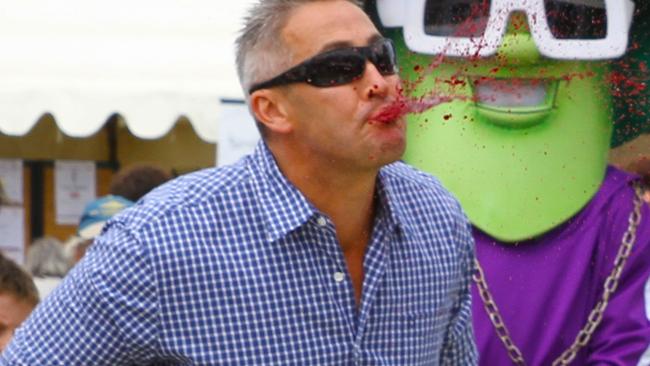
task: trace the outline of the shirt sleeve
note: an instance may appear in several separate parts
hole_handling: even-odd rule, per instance
[[[601,322],[587,347],[589,354],[587,365],[650,365],[650,217],[650,208],[644,203],[641,211],[642,219],[636,233],[636,238],[633,248],[622,272],[617,288],[609,300]],[[606,278],[611,272],[616,255],[621,245],[622,234],[627,230],[629,216],[632,209],[632,195],[618,197],[631,203],[625,209],[614,215],[616,221],[610,230],[611,234],[607,237],[608,243],[604,243],[604,270],[598,278],[604,284]]]
[[[12,341],[0,358],[0,365],[36,365],[40,366],[55,365],[103,365],[148,364],[155,355],[156,339],[156,297],[154,281],[146,252],[130,234],[114,225],[95,241],[82,260],[66,277],[63,282],[43,303],[39,305],[24,324],[17,331]]]
[[[472,312],[470,287],[472,274],[473,274],[475,253],[474,248],[474,242],[471,232],[470,225],[464,215],[462,224],[457,226],[457,244],[460,249],[461,277],[459,289],[459,294],[453,307],[454,311],[451,320],[445,339],[441,356],[441,365],[451,365],[466,366],[477,365],[478,358],[472,323]]]

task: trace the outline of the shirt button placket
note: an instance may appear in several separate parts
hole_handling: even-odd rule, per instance
[[[361,350],[359,344],[355,343],[353,346],[353,355],[354,363],[355,365],[359,365],[361,360]]]

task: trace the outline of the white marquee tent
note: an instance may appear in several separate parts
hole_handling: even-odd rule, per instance
[[[132,134],[145,139],[157,138],[168,132],[180,116],[188,117],[199,137],[208,142],[217,142],[220,99],[242,99],[234,64],[234,42],[244,12],[253,0],[17,0],[0,2],[0,133],[16,136],[26,134],[44,113],[52,114],[60,130],[71,137],[86,137],[100,129],[110,115],[117,113],[123,117]]]

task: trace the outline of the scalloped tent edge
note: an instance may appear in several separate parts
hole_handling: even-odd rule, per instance
[[[96,0],[70,0],[54,3],[47,0],[24,0],[4,4],[0,13],[0,47],[3,51],[0,66],[0,133],[11,136],[20,136],[29,132],[45,113],[51,114],[62,132],[71,137],[87,137],[98,131],[113,113],[122,116],[132,134],[142,139],[155,139],[168,133],[181,116],[186,117],[202,141],[217,143],[222,99],[244,100],[236,74],[234,42],[246,9],[253,0],[226,2],[207,0],[115,0],[111,2]]]
[[[67,102],[51,108],[39,106],[28,102],[16,103],[24,108],[0,108],[0,133],[10,136],[22,136],[28,134],[46,114],[51,115],[60,131],[69,137],[82,138],[91,136],[98,132],[106,123],[110,117],[117,114],[122,118],[130,133],[139,138],[148,140],[161,138],[171,131],[177,122],[185,118],[192,126],[197,136],[207,143],[217,143],[218,137],[218,129],[222,102],[217,95],[208,97],[187,99],[180,97],[175,98],[145,97],[141,99],[131,98],[123,103],[117,102],[118,98],[111,98],[104,102],[100,101],[90,101],[91,98],[79,96],[71,99]]]

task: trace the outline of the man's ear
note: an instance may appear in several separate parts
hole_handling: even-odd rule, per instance
[[[288,119],[286,99],[281,93],[275,90],[262,89],[254,92],[250,97],[250,102],[251,108],[257,120],[265,126],[269,130],[280,134],[287,133],[291,131],[292,126]]]

